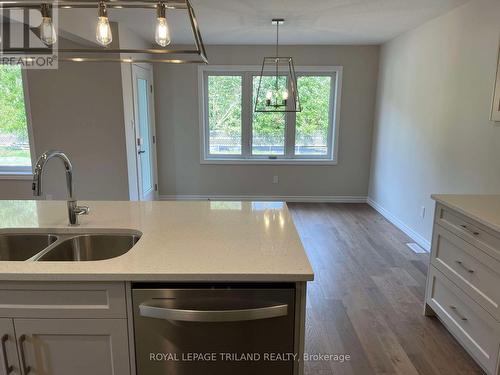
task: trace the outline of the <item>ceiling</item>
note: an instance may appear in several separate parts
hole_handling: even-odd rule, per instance
[[[280,28],[280,39],[283,44],[378,44],[388,41],[396,36],[446,12],[469,0],[192,0],[205,44],[273,44],[275,28],[271,25],[270,20],[275,17],[286,18],[286,24]],[[127,27],[139,33],[144,39],[151,40],[154,16],[149,13],[133,14],[121,14],[117,11],[110,17],[126,23]],[[170,11],[166,16],[170,20],[173,43],[190,43],[193,39],[187,26],[184,11]]]

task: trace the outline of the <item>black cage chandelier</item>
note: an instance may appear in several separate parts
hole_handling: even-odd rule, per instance
[[[284,24],[284,19],[273,19],[272,24],[276,26],[276,55],[273,57],[264,57],[255,102],[254,111],[264,113],[289,112],[301,112],[301,108],[293,59],[292,57],[285,57],[279,56],[279,26]]]
[[[134,62],[187,63],[208,63],[207,56],[198,23],[192,6],[189,0],[0,0],[0,25],[2,25],[2,42],[1,55],[35,55],[50,54],[57,50],[59,61],[90,62],[123,62],[130,63]],[[113,39],[112,30],[108,16],[108,9],[117,12],[122,9],[147,9],[151,11],[152,17],[156,22],[151,24],[155,29],[154,40],[151,40],[151,48],[127,48],[115,47],[112,43]],[[66,48],[58,44],[57,32],[54,26],[53,13],[57,9],[96,9],[96,46],[76,48]],[[9,12],[17,10],[27,11],[31,9],[39,10],[43,21],[36,31],[43,42],[42,46],[11,46],[7,44],[9,30],[6,24]],[[189,21],[189,26],[194,38],[194,48],[166,48],[171,42],[170,31],[166,15],[169,10],[180,10],[186,11]],[[25,13],[25,27],[29,28],[28,23]]]

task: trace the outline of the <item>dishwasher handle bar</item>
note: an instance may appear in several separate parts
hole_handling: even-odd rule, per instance
[[[281,304],[262,307],[249,309],[225,310],[191,310],[170,308],[154,306],[147,302],[139,305],[139,310],[142,317],[175,321],[198,322],[232,322],[258,320],[287,316],[288,312],[288,304]]]

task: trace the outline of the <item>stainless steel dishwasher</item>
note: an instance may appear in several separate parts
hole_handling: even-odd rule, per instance
[[[294,360],[294,289],[288,285],[281,287],[270,285],[266,287],[226,286],[217,285],[189,288],[133,288],[134,323],[137,375],[144,375],[271,375],[292,375]]]

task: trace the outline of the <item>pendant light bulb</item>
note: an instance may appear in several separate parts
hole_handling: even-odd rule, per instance
[[[41,8],[42,22],[40,26],[40,37],[43,42],[47,45],[54,45],[57,41],[57,36],[55,28],[53,22],[52,13],[50,8],[48,4],[42,4]]]
[[[170,31],[169,26],[166,19],[166,7],[164,3],[160,2],[157,6],[157,20],[155,34],[155,40],[157,44],[163,47],[168,46],[171,42]]]
[[[99,4],[98,16],[98,20],[96,30],[96,38],[97,42],[103,46],[109,45],[112,41],[112,33],[109,21],[107,14],[107,10],[106,5],[104,1],[100,1]]]
[[[282,93],[282,104],[285,106],[287,106],[288,103],[289,93],[287,89],[285,89]]]
[[[271,106],[271,102],[273,95],[272,91],[270,89],[268,92],[267,90],[266,97],[266,106]]]

